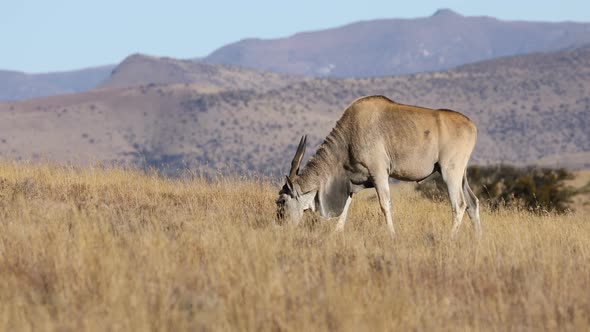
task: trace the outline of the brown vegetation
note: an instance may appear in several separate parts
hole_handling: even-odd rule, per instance
[[[409,186],[395,186],[393,193],[394,220],[397,232],[394,242],[389,239],[373,190],[353,201],[346,230],[341,234],[333,234],[334,222],[309,217],[300,227],[274,225],[274,197],[278,187],[264,180],[239,178],[169,180],[124,169],[78,168],[4,163],[0,167],[0,330],[13,330],[323,330],[587,330],[590,325],[590,299],[585,291],[590,288],[590,222],[581,214],[537,216],[524,211],[505,209],[482,211],[483,239],[478,243],[467,219],[456,241],[450,241],[450,209],[447,204],[425,200]]]

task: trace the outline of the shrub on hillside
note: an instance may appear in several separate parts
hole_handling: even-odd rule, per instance
[[[555,212],[564,213],[570,210],[568,206],[572,197],[578,192],[565,185],[565,181],[573,178],[573,174],[567,169],[555,169],[532,167],[521,168],[507,165],[496,165],[494,166],[472,166],[468,168],[468,179],[470,186],[482,203],[494,209],[501,207],[513,207],[524,208],[537,213]],[[434,180],[426,182],[417,186],[417,190],[421,192],[427,198],[438,200],[448,197],[442,177],[438,177]]]

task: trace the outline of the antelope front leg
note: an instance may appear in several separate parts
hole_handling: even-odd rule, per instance
[[[387,174],[385,174],[374,179],[374,183],[376,191],[378,196],[381,209],[385,217],[386,221],[391,237],[393,238],[395,234],[394,225],[393,227],[391,208],[390,192],[388,178]]]

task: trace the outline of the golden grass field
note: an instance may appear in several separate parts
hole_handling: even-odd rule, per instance
[[[410,185],[395,185],[392,192],[396,238],[391,241],[372,190],[354,199],[344,233],[333,233],[335,221],[320,221],[311,216],[300,226],[277,226],[274,222],[274,201],[278,186],[262,179],[224,178],[209,182],[201,179],[173,180],[124,169],[84,168],[8,163],[0,163],[0,331],[43,330],[181,331],[186,330],[280,331],[489,330],[588,330],[590,326],[590,220],[580,212],[562,216],[536,216],[521,210],[482,211],[483,239],[477,241],[467,217],[456,241],[450,241],[451,218],[449,205],[423,200]]]

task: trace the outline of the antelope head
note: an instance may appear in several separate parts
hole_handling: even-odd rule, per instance
[[[301,139],[294,157],[291,163],[291,168],[289,173],[286,177],[286,181],[279,193],[276,200],[277,210],[277,218],[279,222],[283,222],[285,220],[289,220],[297,224],[301,220],[304,211],[310,209],[315,210],[313,204],[315,193],[302,193],[298,185],[299,170],[306,148],[306,136],[303,136]]]

